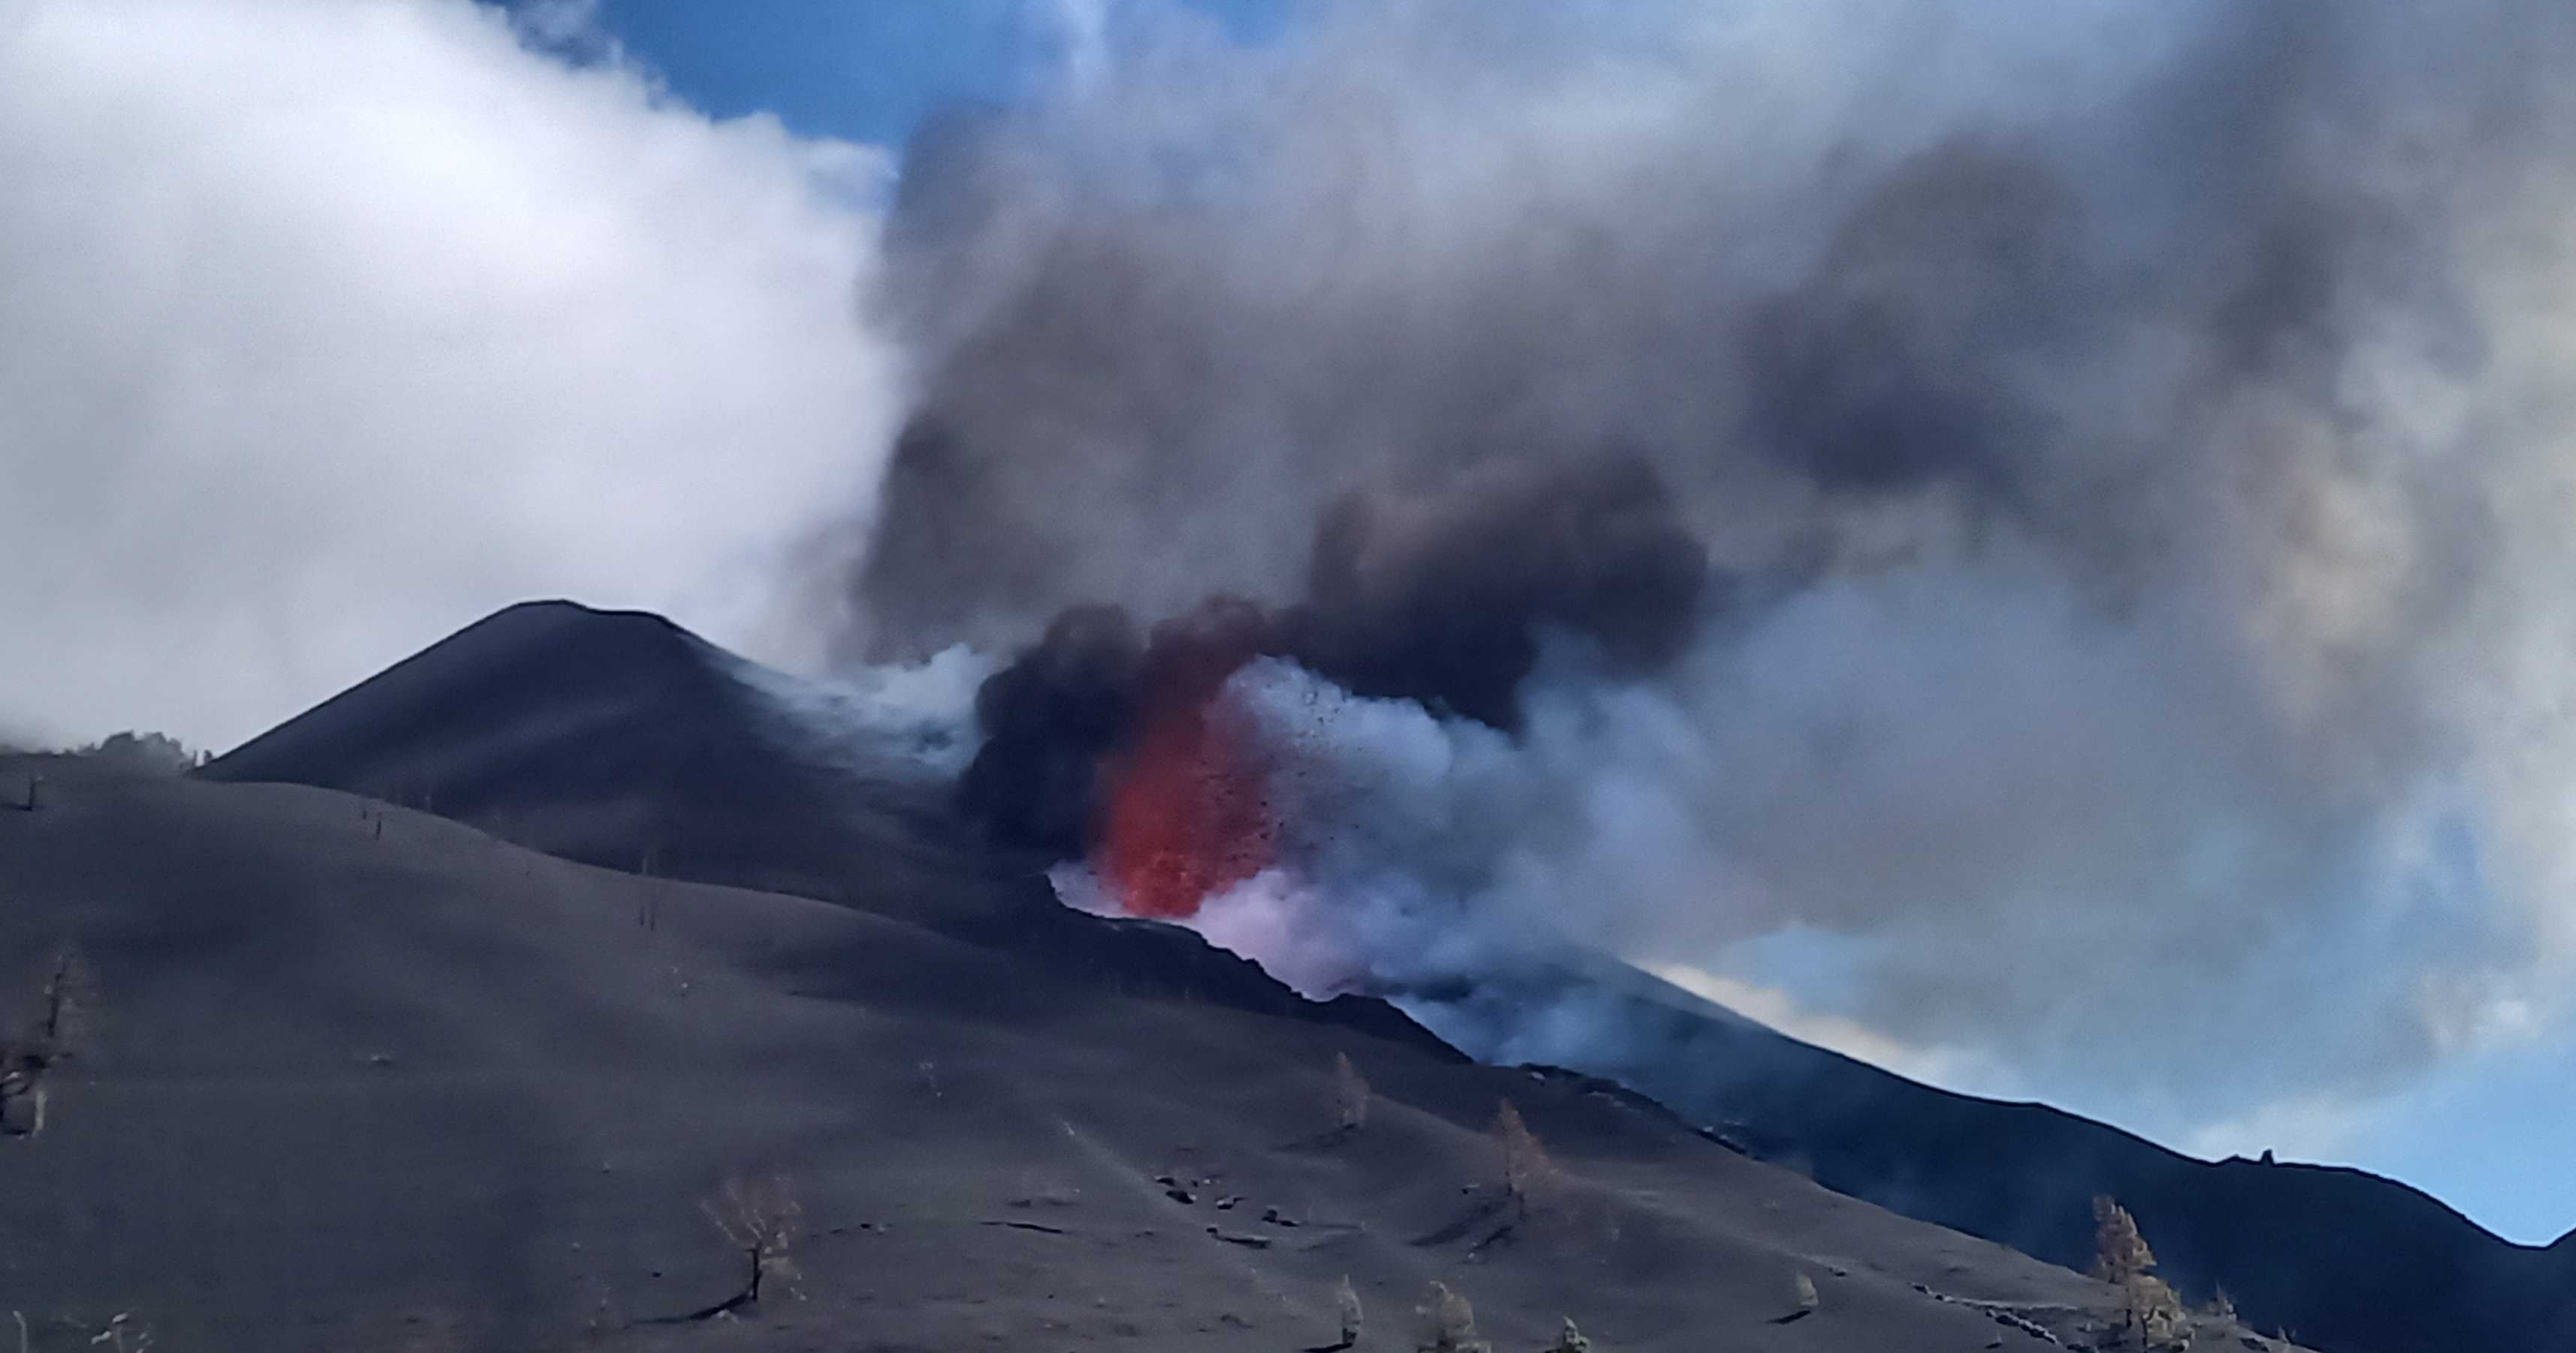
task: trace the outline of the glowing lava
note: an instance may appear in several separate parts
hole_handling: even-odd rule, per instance
[[[1273,826],[1260,768],[1251,754],[1243,713],[1232,708],[1220,689],[1201,698],[1174,702],[1150,716],[1109,796],[1093,866],[1129,914],[1179,920],[1196,915],[1203,901],[1255,876],[1272,861]]]

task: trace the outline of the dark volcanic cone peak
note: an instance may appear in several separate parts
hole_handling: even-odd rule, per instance
[[[1358,695],[1415,701],[1427,709],[1511,731],[1520,722],[1519,694],[1547,635],[1563,636],[1608,672],[1648,674],[1682,653],[1708,607],[1712,577],[1705,547],[1681,520],[1657,472],[1642,459],[1616,458],[1568,465],[1487,465],[1432,491],[1344,495],[1316,527],[1305,597],[1283,608],[1221,596],[1144,629],[1118,606],[1078,606],[1061,613],[1034,644],[980,688],[976,711],[986,739],[961,785],[967,809],[1002,839],[1074,859],[1103,848],[1109,879],[1153,894],[1156,914],[1188,914],[1198,882],[1220,887],[1257,871],[1267,825],[1255,765],[1218,704],[1227,678],[1256,657],[1288,659]]]

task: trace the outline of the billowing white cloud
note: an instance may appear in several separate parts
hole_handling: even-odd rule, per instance
[[[218,745],[249,735],[489,610],[536,594],[653,608],[770,658],[799,657],[769,587],[810,523],[866,510],[897,399],[893,349],[861,328],[856,294],[873,268],[886,156],[867,147],[797,138],[766,116],[717,123],[660,95],[646,75],[613,62],[569,65],[496,11],[456,0],[24,0],[0,13],[0,405],[1,722],[61,738],[145,725]]]

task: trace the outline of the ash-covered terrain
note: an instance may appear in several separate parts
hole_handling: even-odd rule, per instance
[[[776,703],[723,656],[658,619],[551,604],[503,613],[187,778],[47,756],[9,759],[0,824],[0,946],[21,1008],[68,989],[74,1024],[40,1074],[42,1125],[0,1142],[0,1309],[25,1322],[28,1348],[418,1348],[1295,1349],[1339,1343],[1345,1277],[1362,1311],[1358,1348],[1418,1347],[1437,1282],[1471,1304],[1478,1336],[1499,1349],[1549,1348],[1573,1321],[1597,1349],[2081,1348],[2122,1318],[2115,1289],[1993,1243],[1900,1216],[1733,1149],[1653,1101],[1566,1071],[1476,1065],[1379,1000],[1309,1002],[1182,930],[1070,912],[1037,875],[955,830],[936,780],[892,757],[878,780],[789,754]]]

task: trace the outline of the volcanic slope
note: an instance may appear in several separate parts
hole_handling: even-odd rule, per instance
[[[657,617],[549,602],[510,607],[203,768],[209,780],[297,782],[419,802],[559,856],[836,901],[1118,989],[1346,1025],[1399,1041],[1427,1036],[1382,1004],[1349,1000],[1308,1007],[1255,971],[1165,926],[1104,924],[1056,905],[1033,859],[996,854],[953,821],[950,785],[899,754],[871,756],[786,715],[740,662]],[[1731,1141],[1847,1193],[2075,1267],[2089,1261],[2092,1196],[2108,1191],[2132,1206],[2174,1279],[2197,1297],[2224,1287],[2263,1329],[2293,1329],[2343,1353],[2420,1353],[2471,1345],[2497,1353],[2563,1353],[2576,1322],[2576,1239],[2542,1251],[2508,1245],[2413,1189],[2352,1171],[2195,1162],[2117,1130],[2051,1110],[1947,1094],[1788,1038],[1619,963],[1576,956],[1554,974],[1486,984],[1462,998],[1461,1022],[1490,1024],[1575,1001],[1603,1026],[1627,1029],[1613,1054],[1583,1068],[1652,1094],[1696,1123],[1725,1125]]]
[[[1435,1027],[1504,1027],[1512,1011],[1543,1010],[1604,1033],[1580,1068],[1646,1094],[1749,1154],[1795,1169],[1836,1190],[2064,1264],[2083,1266],[2095,1248],[2090,1198],[2113,1195],[2132,1210],[2167,1279],[2196,1299],[2224,1289],[2249,1321],[2340,1353],[2563,1353],[2576,1347],[2576,1232],[2545,1248],[2511,1244],[2419,1190],[2357,1169],[2241,1159],[2205,1162],[2047,1105],[1997,1101],[1940,1090],[1786,1036],[1636,969],[1596,959],[1484,982],[1423,1013]]]
[[[213,761],[203,779],[289,782],[339,788],[435,813],[573,859],[623,870],[844,898],[853,878],[865,875],[870,909],[895,911],[920,902],[950,922],[970,899],[913,882],[943,883],[980,860],[951,826],[944,793],[890,755],[874,776],[875,760],[805,756],[813,740],[744,677],[752,667],[656,615],[594,610],[565,602],[531,602],[501,610]]]
[[[538,854],[444,819],[314,787],[160,778],[26,758],[0,762],[0,790],[45,776],[36,810],[0,809],[0,969],[22,1009],[76,951],[85,1029],[45,1071],[42,1130],[0,1141],[0,1321],[25,1320],[32,1351],[86,1348],[115,1322],[167,1349],[689,1348],[1285,1350],[1335,1343],[1335,1285],[1347,1274],[1370,1314],[1361,1349],[1413,1348],[1413,1308],[1437,1279],[1467,1296],[1497,1350],[1546,1348],[1570,1314],[1604,1351],[2050,1348],[2016,1319],[2073,1332],[2111,1304],[2109,1289],[1999,1247],[1889,1214],[1718,1146],[1647,1104],[1576,1077],[1474,1066],[1425,1038],[1148,991],[832,902],[628,875]],[[689,1320],[739,1289],[748,1265],[700,1209],[731,1178],[782,1181],[800,1216],[792,1261],[738,1314]],[[1510,1099],[1554,1162],[1507,1202],[1489,1126]],[[1331,1070],[1346,1054],[1374,1087],[1362,1126],[1343,1132]],[[1797,1316],[1800,1273],[1820,1300]]]
[[[1102,924],[1057,905],[1039,860],[991,849],[953,815],[953,786],[899,746],[878,745],[871,732],[805,719],[761,687],[759,670],[657,616],[549,601],[518,604],[480,621],[200,768],[205,781],[299,783],[417,806],[552,855],[632,872],[795,894],[839,903],[1123,986],[1302,1017],[1350,1021],[1391,1037],[1437,1042],[1384,1004],[1348,999],[1314,1007],[1246,965],[1166,926]]]

